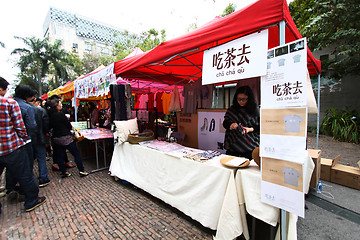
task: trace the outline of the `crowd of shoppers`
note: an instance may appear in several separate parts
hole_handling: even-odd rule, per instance
[[[5,97],[9,84],[4,78],[0,77],[0,176],[5,172],[6,186],[0,186],[0,195],[6,195],[2,192],[5,191],[9,199],[24,199],[24,203],[25,211],[29,212],[42,204],[46,201],[46,197],[42,196],[38,197],[39,187],[46,187],[50,182],[46,162],[47,146],[53,146],[53,157],[55,162],[58,166],[57,170],[61,170],[61,177],[69,177],[71,174],[66,171],[66,167],[76,167],[67,161],[66,149],[73,155],[81,177],[88,175],[83,166],[81,155],[72,137],[71,131],[72,127],[69,119],[62,110],[61,98],[57,96],[51,98],[43,105],[41,98],[36,98],[37,92],[31,86],[21,84],[16,87],[14,97]],[[38,165],[38,182],[36,182],[33,170],[33,163],[36,158]],[[0,215],[1,213],[1,202],[0,204]]]

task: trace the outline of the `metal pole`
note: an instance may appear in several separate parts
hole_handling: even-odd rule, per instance
[[[321,86],[320,82],[320,78],[321,80],[320,74],[318,74],[318,94],[317,99],[318,97],[317,102],[318,106],[317,121],[317,136],[316,145],[316,149],[318,149],[319,137],[320,119],[319,121],[320,117],[320,84]]]
[[[281,21],[279,24],[279,45],[284,45],[285,43],[285,21]]]
[[[77,107],[77,99],[74,95],[74,103],[75,107],[74,105],[75,112],[74,110],[75,114],[75,119],[74,119],[76,123],[78,121],[77,118],[78,120],[77,115],[78,107],[77,109],[78,105]]]
[[[282,240],[286,240],[287,239],[286,228],[286,211],[282,209],[281,210],[281,238]],[[279,24],[279,45],[284,45],[285,43],[285,21],[281,21]]]

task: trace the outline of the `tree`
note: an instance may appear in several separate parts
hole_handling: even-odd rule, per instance
[[[70,64],[67,57],[68,53],[63,49],[61,49],[61,40],[56,40],[53,44],[49,44],[47,43],[45,48],[46,50],[46,59],[47,61],[50,66],[49,71],[50,75],[48,76],[54,76],[53,80],[48,82],[50,86],[56,88],[61,85],[63,85],[64,81],[68,81],[70,79],[69,78],[66,67],[69,63]],[[60,77],[61,81],[58,81]]]
[[[37,85],[38,91],[41,96],[42,90],[46,85],[43,80],[47,74],[51,73],[55,75],[55,81],[49,83],[54,89],[62,84],[58,81],[58,77],[64,80],[68,80],[68,76],[66,68],[63,66],[67,64],[67,54],[65,50],[60,49],[61,45],[61,41],[57,41],[52,45],[48,43],[48,39],[41,40],[35,37],[27,38],[19,37],[15,37],[15,38],[23,41],[26,46],[25,48],[17,48],[12,51],[11,54],[19,54],[20,57],[16,65],[20,68],[21,73],[17,76],[21,79],[20,83],[29,82],[32,76],[34,83],[29,85]]]
[[[290,3],[290,12],[302,35],[307,38],[309,47],[315,51],[325,49],[330,49],[332,57],[322,61],[323,74],[336,78],[340,78],[347,74],[360,75],[360,5],[358,0],[296,0]]]
[[[221,15],[219,16],[223,17],[232,13],[235,12],[236,6],[235,4],[231,3],[225,8],[225,9]]]
[[[118,61],[123,59],[124,58],[133,51],[135,47],[138,47],[144,51],[147,51],[152,49],[156,47],[162,42],[166,40],[166,32],[165,30],[161,30],[159,36],[159,31],[157,31],[157,30],[153,28],[149,30],[141,33],[140,37],[136,35],[132,35],[128,33],[124,33],[124,36],[126,36],[125,40],[120,42],[116,43],[112,51],[113,61]],[[111,58],[104,58],[104,60],[108,60],[107,61],[111,60]]]
[[[24,76],[29,76],[29,75],[33,76],[35,81],[38,87],[40,96],[42,93],[42,79],[47,72],[49,67],[48,63],[46,59],[46,39],[41,40],[34,37],[28,38],[14,37],[23,41],[28,48],[17,48],[12,51],[11,54],[19,54],[20,58],[16,65],[19,67],[22,74],[19,75],[19,77]]]
[[[0,41],[0,46],[4,48],[5,48],[5,44],[4,43]]]
[[[156,29],[152,28],[146,32],[142,32],[141,34],[142,42],[137,44],[137,47],[140,47],[143,51],[147,51],[152,49],[158,46],[160,43],[165,41],[166,39],[166,33],[164,29],[160,31],[161,35],[159,37],[159,33]]]

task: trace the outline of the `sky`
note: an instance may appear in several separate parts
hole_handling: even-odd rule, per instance
[[[43,24],[50,7],[54,7],[63,10],[121,29],[124,29],[137,34],[152,28],[159,30],[166,29],[167,40],[180,36],[186,33],[190,25],[194,23],[199,27],[210,21],[217,16],[223,13],[224,9],[231,3],[235,3],[236,11],[257,0],[108,0],[104,1],[66,0],[13,0],[11,1],[2,1],[0,9],[0,41],[5,44],[5,48],[0,47],[0,75],[11,83],[16,79],[16,75],[19,71],[18,67],[14,67],[18,56],[9,54],[16,48],[24,47],[21,40],[14,39],[14,36],[25,37],[30,37],[34,36],[43,40]],[[288,3],[293,0],[287,0]]]
[[[231,3],[236,4],[236,10],[240,9],[255,0],[161,0],[109,0],[105,1],[63,0],[14,0],[10,1],[2,1],[0,11],[0,41],[5,44],[5,48],[0,47],[0,76],[12,83],[16,78],[16,74],[20,71],[14,65],[18,56],[9,54],[16,48],[24,46],[21,40],[14,39],[14,36],[43,38],[43,24],[50,7],[54,7],[63,10],[121,29],[125,29],[134,33],[139,33],[154,28],[158,30],[165,29],[167,36],[167,40],[180,36],[186,33],[188,28],[191,24],[196,23],[198,27],[210,21],[215,17],[223,13],[224,9]]]

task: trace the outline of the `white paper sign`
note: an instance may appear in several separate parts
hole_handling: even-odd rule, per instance
[[[261,188],[261,200],[266,203],[293,213],[302,217],[304,217],[304,189],[307,185],[305,183],[306,176],[304,176],[304,164],[308,153],[304,150],[298,157],[302,159],[301,163],[295,163],[290,161],[272,158],[261,158],[262,179]]]
[[[305,38],[268,50],[267,63],[267,74],[261,77],[261,91],[262,107],[269,108],[288,106],[306,106],[307,102],[307,48],[306,39]]]
[[[260,142],[260,156],[265,157],[280,158],[278,159],[290,158],[290,161],[301,162],[304,160],[297,157],[303,152],[306,147],[307,125],[307,107],[293,107],[291,108],[281,108],[267,109],[261,108],[260,113],[260,135],[261,133]]]
[[[292,213],[304,218],[305,214],[304,206],[305,202],[304,197],[304,193],[299,191],[294,190],[283,186],[274,184],[262,180],[261,185],[261,201],[273,206],[274,206]]]
[[[203,85],[216,83],[247,78],[258,76],[266,75],[266,59],[268,44],[268,30],[264,30],[259,33],[255,33],[232,41],[222,45],[204,51],[203,59],[202,82]]]

